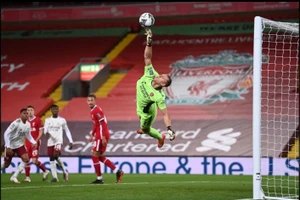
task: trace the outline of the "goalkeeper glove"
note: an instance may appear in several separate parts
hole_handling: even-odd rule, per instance
[[[171,126],[168,126],[167,129],[168,133],[170,137],[170,141],[173,141],[176,137],[175,133],[171,128]]]
[[[149,46],[153,45],[152,44],[152,32],[150,28],[145,28],[146,33],[144,34],[148,37],[146,37],[148,47]]]

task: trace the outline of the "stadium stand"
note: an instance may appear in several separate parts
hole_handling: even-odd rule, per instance
[[[133,67],[121,81],[112,89],[107,98],[99,98],[98,101],[105,111],[109,120],[121,121],[130,120],[138,120],[135,111],[135,86],[136,82],[143,73],[144,66],[143,55],[144,47],[143,43],[145,39],[144,36],[139,36],[129,44],[111,64],[113,66],[123,63],[127,64],[131,63]],[[159,73],[170,73],[171,71],[170,64],[176,61],[184,58],[190,55],[196,57],[202,54],[206,54],[217,53],[221,50],[229,49],[228,43],[221,44],[203,45],[196,44],[192,42],[198,39],[208,38],[210,37],[192,36],[163,36],[157,35],[155,37],[155,41],[160,41],[160,44],[153,44],[153,64]],[[214,103],[213,105],[195,106],[196,105],[186,106],[179,105],[173,106],[169,106],[168,109],[173,119],[182,119],[187,117],[190,119],[198,119],[221,118],[227,116],[234,118],[248,118],[251,114],[251,97],[249,93],[245,95],[246,101],[231,101],[224,103]],[[78,120],[89,120],[88,116],[82,117],[88,113],[86,107],[85,98],[72,99],[62,112],[67,117],[71,120],[77,121]],[[230,45],[230,49],[240,50],[241,52],[252,53],[252,41],[247,42],[238,42]],[[185,41],[185,44],[178,43],[173,45],[171,41]],[[232,110],[233,106],[240,106],[238,112],[236,109]],[[227,38],[236,36],[231,35],[227,36],[221,36]],[[76,106],[76,113],[71,112]],[[158,115],[158,119],[161,119],[162,115]],[[251,35],[241,35],[246,37]]]
[[[1,31],[29,30],[42,30],[65,29],[83,29],[117,27],[131,27],[132,30],[139,30],[140,27],[135,18],[122,18],[122,20],[108,19],[99,19],[77,20],[68,20],[48,21],[10,22],[3,22],[1,25]],[[298,18],[299,14],[298,10],[291,10],[287,13],[286,11],[271,11],[266,14],[264,13],[230,13],[210,15],[200,15],[180,16],[166,17],[164,16],[160,17],[156,17],[155,26],[171,25],[200,24],[217,23],[239,22],[248,21],[252,21],[255,15],[263,15],[269,19],[287,19]],[[118,3],[116,2],[110,2],[113,3]]]
[[[17,8],[45,8],[49,7],[50,8],[55,7],[53,8],[60,7],[75,7],[94,6],[98,6],[115,5],[119,5],[138,4],[145,4],[145,2],[13,2],[15,3],[9,2],[5,2],[1,3],[2,8],[8,9]]]
[[[102,37],[78,38],[64,38],[14,39],[1,39],[1,65],[11,66],[11,63],[18,67],[20,63],[25,65],[10,72],[8,67],[2,67],[1,70],[2,92],[1,98],[3,105],[14,105],[12,106],[2,106],[2,121],[9,121],[14,119],[21,108],[30,104],[34,105],[36,108],[37,115],[41,115],[49,106],[53,100],[45,98],[60,84],[62,78],[78,63],[81,58],[100,57],[104,56],[120,39],[120,36],[100,36]],[[28,82],[29,84],[21,90],[17,88],[13,88],[8,83],[15,83],[20,85],[25,83]]]

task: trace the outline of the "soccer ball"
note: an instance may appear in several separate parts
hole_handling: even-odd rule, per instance
[[[143,13],[139,18],[139,22],[142,27],[150,27],[154,25],[155,21],[155,20],[154,16],[150,13]]]

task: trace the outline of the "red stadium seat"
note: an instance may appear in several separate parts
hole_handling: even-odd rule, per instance
[[[28,39],[5,39],[1,40],[1,79],[2,87],[1,91],[2,105],[7,105],[2,107],[2,121],[10,121],[18,117],[19,109],[30,104],[37,108],[36,112],[42,114],[53,101],[45,98],[61,83],[62,78],[79,62],[81,58],[100,57],[105,55],[115,44],[121,38],[117,36],[102,36],[104,37],[80,38],[62,38]],[[24,87],[22,88],[17,88],[18,84]]]

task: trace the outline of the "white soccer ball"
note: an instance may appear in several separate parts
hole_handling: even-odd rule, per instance
[[[150,13],[143,13],[139,18],[139,22],[142,27],[150,27],[154,25],[155,21],[155,20],[154,16]]]

